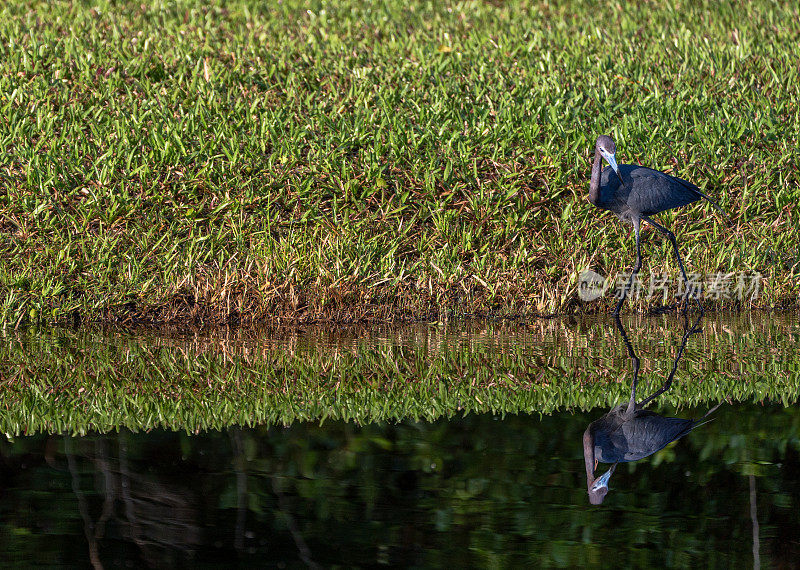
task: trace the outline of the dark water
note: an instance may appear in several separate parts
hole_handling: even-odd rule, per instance
[[[2,565],[136,567],[217,566],[296,567],[318,566],[505,567],[643,566],[672,567],[795,567],[800,559],[800,418],[795,402],[799,383],[796,316],[759,319],[705,320],[702,332],[687,338],[673,386],[651,408],[664,416],[699,417],[718,402],[707,394],[737,393],[712,414],[713,420],[641,461],[618,464],[603,505],[589,505],[582,439],[587,426],[609,411],[606,400],[580,408],[558,404],[553,412],[445,414],[431,421],[305,421],[194,432],[157,428],[73,437],[45,431],[0,439],[0,548]],[[565,391],[585,391],[586,377],[611,378],[622,403],[631,389],[632,363],[626,345],[611,321],[596,323],[555,323],[520,326],[469,326],[462,331],[416,328],[397,333],[339,331],[316,343],[309,332],[273,337],[274,350],[351,350],[364,344],[398,346],[438,353],[456,346],[461,369],[498,366],[508,375],[519,362],[540,356],[545,379],[574,372]],[[667,376],[682,343],[682,322],[626,320],[625,329],[643,366],[638,401],[656,390]],[[22,356],[7,353],[1,367],[4,390],[24,381],[40,392],[41,414],[53,413],[31,370],[58,370],[76,344],[68,342],[59,349]],[[114,345],[122,364],[133,342],[170,344],[161,338],[91,333],[94,343]],[[103,385],[120,381],[99,365],[94,376]],[[253,349],[239,340],[226,347],[227,355]],[[14,340],[27,349],[58,343]],[[81,358],[90,359],[97,351],[85,342]],[[6,399],[4,415],[17,417],[10,407],[16,400]],[[187,338],[169,341],[186,353]],[[450,335],[448,342],[430,342],[442,334]],[[41,368],[30,368],[30,358],[38,359]]]

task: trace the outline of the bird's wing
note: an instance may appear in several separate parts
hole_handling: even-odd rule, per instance
[[[634,211],[638,211],[645,215],[652,215],[667,210],[683,206],[703,198],[694,186],[685,181],[680,180],[661,172],[642,167],[635,167],[629,170],[628,175],[631,181],[631,190],[627,200],[628,206]]]
[[[634,461],[648,456],[662,449],[667,445],[690,432],[697,424],[693,421],[680,418],[664,417],[649,411],[649,413],[640,415],[623,425],[623,430],[628,444],[628,448],[625,455],[626,461]]]
[[[706,200],[716,209],[721,213],[726,220],[730,223],[731,221],[729,217],[723,208],[713,199],[709,196],[703,192],[696,186],[687,181],[677,177],[672,177],[680,183],[694,192]]]
[[[650,168],[638,166],[632,169],[631,177],[640,178],[642,183],[653,188],[655,192],[660,193],[659,199],[665,203],[675,203],[657,211],[646,213],[650,215],[668,209],[682,206],[693,202],[699,199],[705,199],[722,214],[725,219],[730,223],[730,219],[725,211],[716,201],[706,194],[697,186],[681,178],[664,173]]]

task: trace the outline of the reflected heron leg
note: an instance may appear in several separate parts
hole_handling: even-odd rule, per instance
[[[688,326],[688,316],[684,313],[684,334],[673,364],[672,369],[667,379],[661,387],[653,394],[648,397],[639,404],[640,409],[644,407],[653,400],[665,392],[671,387],[677,368],[679,361],[681,358],[689,337],[695,333],[702,332],[698,326],[704,315],[701,313],[691,327]]]
[[[618,314],[614,314],[615,324],[616,325],[622,337],[624,343],[626,347],[633,366],[633,376],[632,380],[631,393],[626,413],[631,414],[636,407],[635,396],[637,390],[640,361],[633,348],[622,325],[621,321]]]

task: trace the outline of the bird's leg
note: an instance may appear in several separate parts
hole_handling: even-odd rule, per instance
[[[683,313],[687,311],[688,307],[689,289],[687,276],[685,272],[679,252],[676,239],[674,235],[670,230],[656,222],[647,216],[643,216],[644,221],[645,220],[668,238],[672,244],[681,273],[685,287],[685,291],[683,301]],[[695,294],[691,297],[697,305],[701,315],[705,312],[702,305]]]
[[[633,365],[633,375],[631,393],[627,409],[627,413],[630,414],[635,410],[636,404],[635,400],[638,381],[638,377],[640,364],[639,358],[635,355],[632,355],[631,358]]]
[[[636,406],[635,401],[635,397],[638,381],[638,377],[640,362],[629,340],[618,315],[614,315],[615,323],[622,337],[624,343],[626,347],[633,366],[633,373],[631,393],[627,409],[627,413],[632,413]]]
[[[670,388],[674,378],[680,358],[682,357],[688,338],[701,330],[697,327],[703,318],[703,314],[701,313],[690,329],[688,326],[688,317],[684,314],[684,334],[676,356],[674,360],[672,369],[666,381],[659,390],[641,402],[638,407],[642,408],[650,402]]]
[[[630,289],[636,276],[641,268],[640,237],[640,220],[634,217],[633,222],[635,234],[636,248],[636,260],[627,284],[623,290],[622,295],[613,313],[614,316],[618,316],[627,295],[628,290]]]

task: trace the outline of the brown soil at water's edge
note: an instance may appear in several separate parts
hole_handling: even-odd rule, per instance
[[[330,289],[290,287],[265,299],[255,295],[227,298],[225,303],[217,303],[187,295],[177,295],[167,302],[159,304],[133,303],[107,308],[101,311],[84,313],[75,310],[67,320],[59,319],[60,323],[75,324],[89,323],[154,326],[244,326],[260,324],[285,324],[290,325],[320,323],[340,324],[395,323],[442,321],[457,318],[549,318],[578,314],[598,315],[609,314],[617,304],[613,294],[594,302],[584,302],[576,297],[569,299],[558,311],[550,313],[536,309],[537,296],[518,291],[491,298],[479,291],[459,290],[422,290],[405,287]],[[800,310],[797,299],[788,298],[773,306],[755,303],[743,304],[737,301],[702,300],[703,308],[709,312],[781,311],[788,312]],[[682,306],[677,299],[671,304],[627,300],[622,312],[650,315],[678,312]],[[690,310],[696,311],[695,304],[690,304]]]

